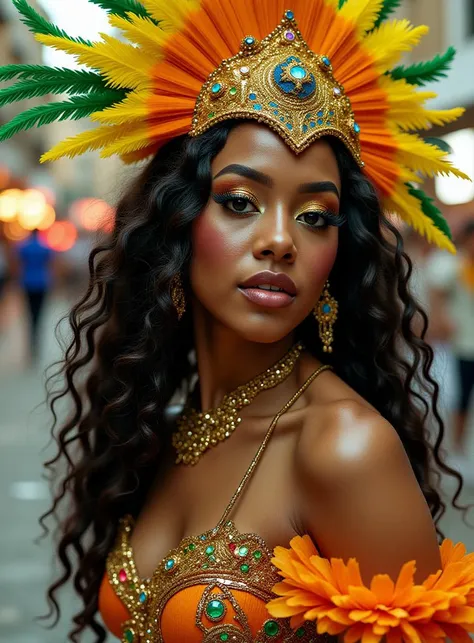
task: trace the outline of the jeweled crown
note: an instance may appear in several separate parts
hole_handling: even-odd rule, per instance
[[[241,50],[237,55],[222,62],[204,84],[197,100],[190,136],[197,136],[218,122],[236,118],[255,119],[266,124],[283,137],[295,153],[300,153],[315,140],[325,136],[334,136],[342,140],[351,152],[358,164],[362,166],[359,136],[360,128],[355,119],[349,98],[345,95],[343,86],[334,78],[330,59],[324,55],[318,55],[311,51],[301,34],[292,11],[287,11],[278,27],[260,42],[252,36],[243,38]]]

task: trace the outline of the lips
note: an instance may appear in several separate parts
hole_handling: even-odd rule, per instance
[[[254,275],[239,286],[244,289],[257,288],[270,292],[281,291],[293,297],[296,296],[297,292],[296,286],[292,279],[287,275],[283,273],[276,273],[269,271],[264,271]]]
[[[297,293],[296,285],[294,284],[293,280],[283,273],[276,273],[269,271],[264,271],[254,275],[240,285],[239,289],[246,298],[253,303],[266,308],[283,308],[291,305]]]

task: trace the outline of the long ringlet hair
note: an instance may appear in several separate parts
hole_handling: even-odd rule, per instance
[[[47,533],[47,519],[60,515],[57,552],[63,573],[47,591],[53,628],[61,615],[56,592],[71,579],[83,603],[68,638],[75,643],[87,627],[95,633],[97,643],[104,642],[107,634],[97,618],[99,589],[121,516],[140,512],[173,427],[166,417],[168,404],[179,387],[185,390],[196,370],[190,355],[193,347],[192,312],[188,311],[178,325],[170,293],[171,278],[180,271],[189,296],[188,270],[192,253],[191,224],[207,204],[211,189],[211,162],[223,148],[236,122],[226,122],[195,138],[184,136],[171,140],[144,169],[118,205],[115,229],[109,240],[94,249],[89,258],[90,279],[87,291],[68,316],[73,338],[50,381],[48,398],[54,418],[53,433],[58,448],[56,456],[45,464],[54,482],[54,503],[40,521]],[[445,428],[437,408],[438,386],[429,373],[434,354],[423,338],[427,328],[427,318],[410,293],[409,284],[412,266],[398,230],[383,216],[376,192],[341,143],[330,140],[340,168],[342,187],[341,210],[347,221],[340,229],[338,254],[330,276],[331,293],[339,303],[339,317],[334,329],[335,341],[333,354],[323,353],[312,314],[295,331],[312,355],[332,364],[337,375],[377,409],[397,430],[442,539],[438,524],[446,508],[438,490],[442,472],[458,480],[452,506],[463,509],[458,503],[463,479],[443,462],[440,450]],[[58,423],[57,404],[65,397],[72,402],[72,412],[66,420]],[[421,319],[422,336],[415,331]],[[429,439],[428,426],[436,439]]]

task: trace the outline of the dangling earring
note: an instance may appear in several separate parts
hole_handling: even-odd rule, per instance
[[[319,324],[319,333],[323,346],[323,352],[333,353],[333,349],[332,345],[334,337],[333,336],[333,326],[337,319],[338,313],[338,302],[329,294],[329,282],[327,282],[322,293],[319,301],[314,310],[314,315]]]
[[[186,307],[185,295],[182,283],[181,274],[177,272],[172,279],[170,289],[171,287],[171,298],[175,308],[178,316],[178,320],[182,320],[181,319],[185,313]]]

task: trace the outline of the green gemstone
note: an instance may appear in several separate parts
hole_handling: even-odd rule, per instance
[[[243,573],[248,573],[249,571],[249,565],[245,564],[242,564],[240,568]]]
[[[129,630],[126,630],[124,634],[125,636],[126,641],[129,643],[133,643],[134,639],[134,634],[132,630],[128,629]]]
[[[214,117],[215,116],[215,112],[211,112],[208,114],[208,118],[210,119]]]
[[[202,565],[202,569],[208,569],[209,567],[210,566],[206,563]]]
[[[230,94],[234,96],[237,92],[237,88],[236,87],[232,87],[229,91]],[[226,638],[225,640],[227,640]]]
[[[209,561],[212,562],[216,562],[216,557],[214,555],[210,555],[209,557]]]
[[[299,639],[300,638],[304,637],[305,633],[305,629],[304,627],[300,627],[297,631],[296,629],[296,635]]]
[[[220,620],[224,617],[225,613],[225,607],[223,602],[219,600],[212,600],[207,604],[206,609],[206,613],[209,618],[214,621]]]
[[[136,588],[135,582],[134,584],[132,581],[129,585],[129,588],[133,590]]]
[[[190,552],[191,551],[194,551],[196,547],[195,544],[190,544],[188,548]]]
[[[205,551],[206,555],[210,556],[210,555],[214,553],[215,549],[213,545],[209,545],[206,549]]]
[[[220,636],[220,640],[223,641],[228,641],[229,637],[230,636],[226,633],[222,633]]]
[[[273,620],[270,620],[266,622],[264,626],[264,630],[267,636],[274,637],[278,635],[280,631],[280,626],[277,622]]]
[[[247,556],[249,549],[248,551],[248,547],[244,546],[242,546],[239,548],[239,552],[238,552],[241,557],[243,557]]]
[[[260,560],[262,556],[262,552],[259,550],[258,550],[253,553],[253,557],[257,560]]]
[[[186,554],[188,553],[188,548],[186,547],[183,549],[183,553]]]

